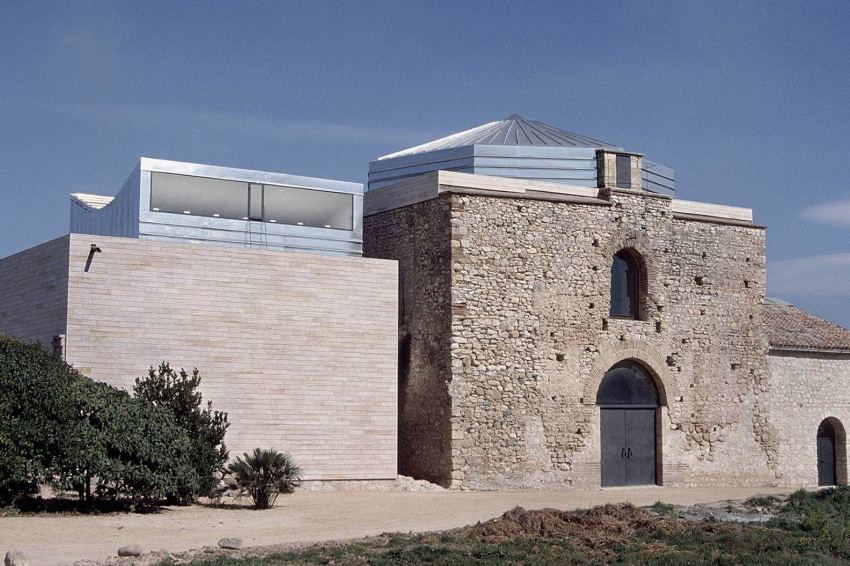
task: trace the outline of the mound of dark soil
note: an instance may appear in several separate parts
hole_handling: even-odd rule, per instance
[[[627,542],[629,537],[638,529],[652,531],[662,529],[670,533],[686,531],[689,526],[636,507],[630,504],[606,504],[582,513],[572,513],[549,508],[529,511],[519,507],[509,510],[500,517],[462,529],[459,534],[468,538],[476,538],[491,542],[499,542],[521,538],[528,539],[552,539],[570,537],[578,539],[584,544],[590,546],[614,541]]]

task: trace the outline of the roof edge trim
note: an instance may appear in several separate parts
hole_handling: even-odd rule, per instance
[[[796,352],[817,353],[850,355],[850,349],[832,348],[817,348],[801,346],[774,346],[769,346],[769,351],[784,352]]]
[[[359,183],[312,177],[300,176],[281,173],[184,162],[142,157],[140,161],[140,170],[145,171],[179,174],[184,175],[247,182],[274,184],[308,189],[323,190],[358,195],[363,193],[364,185]]]

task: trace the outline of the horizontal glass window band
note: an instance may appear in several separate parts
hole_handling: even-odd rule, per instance
[[[318,228],[353,230],[353,196],[349,194],[276,185],[269,185],[157,172],[152,172],[150,211],[216,218],[263,221],[271,223]]]

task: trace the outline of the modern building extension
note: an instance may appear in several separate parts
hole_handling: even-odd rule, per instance
[[[396,475],[397,418],[396,335],[397,268],[395,262],[361,258],[362,184],[143,158],[115,198],[75,193],[71,199],[71,234],[0,261],[0,332],[47,344],[88,377],[130,389],[134,379],[165,359],[175,367],[200,368],[204,396],[230,415],[227,445],[235,456],[259,446],[291,450],[309,480],[395,479]]]

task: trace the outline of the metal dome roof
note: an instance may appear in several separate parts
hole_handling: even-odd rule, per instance
[[[585,187],[598,186],[599,170],[597,155],[599,150],[615,153],[626,153],[642,157],[641,162],[642,188],[654,192],[669,193],[675,190],[674,170],[648,160],[643,155],[611,144],[562,130],[514,113],[503,120],[492,122],[433,141],[380,157],[369,163],[369,190],[373,190],[433,171],[442,170],[489,176],[525,179]]]
[[[381,157],[378,160],[389,159],[447,149],[477,145],[554,147],[607,149],[622,152],[622,148],[597,140],[562,130],[517,114],[513,114],[504,120],[492,122],[430,142]]]

